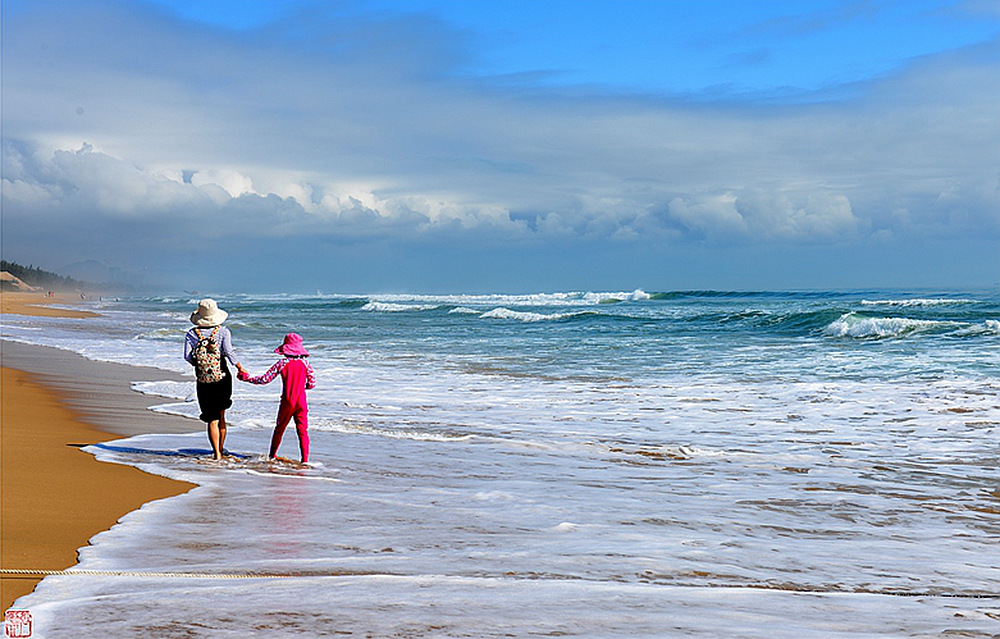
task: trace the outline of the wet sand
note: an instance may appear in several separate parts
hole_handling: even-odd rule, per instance
[[[113,526],[121,517],[148,502],[186,492],[193,485],[147,474],[133,467],[99,462],[80,447],[139,433],[201,431],[200,422],[154,413],[146,409],[161,400],[144,396],[130,389],[130,381],[176,379],[181,376],[156,369],[95,362],[66,351],[0,340],[0,362],[2,366],[0,404],[0,563],[5,570],[63,570],[76,564],[78,551],[92,536]],[[37,576],[1,575],[0,586],[4,611],[19,597],[31,591],[41,578]],[[9,293],[3,293],[4,313],[47,314],[63,310],[14,306]]]

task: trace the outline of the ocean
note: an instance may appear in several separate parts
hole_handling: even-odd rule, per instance
[[[273,351],[287,331],[302,334],[318,379],[309,395],[313,466],[268,463],[265,458],[281,383],[258,387],[237,382],[226,448],[237,455],[221,465],[207,460],[208,443],[199,421],[188,435],[143,435],[87,448],[99,458],[199,484],[188,494],[145,505],[83,548],[77,575],[51,575],[14,607],[32,610],[37,637],[172,637],[790,637],[993,637],[1000,634],[1000,292],[993,290],[946,291],[650,292],[640,291],[509,295],[217,295],[244,366],[259,375],[277,359]],[[180,352],[199,295],[104,299],[98,319],[4,317],[3,338],[70,349],[87,357],[191,373]],[[155,410],[197,419],[193,375],[190,382],[138,382],[136,390],[163,399]],[[290,426],[279,454],[297,459],[297,440]]]

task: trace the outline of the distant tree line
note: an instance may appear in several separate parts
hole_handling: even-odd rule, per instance
[[[55,273],[43,270],[32,265],[26,266],[0,259],[0,270],[6,271],[30,285],[55,290],[77,290],[88,287],[88,284],[69,277],[61,276]]]

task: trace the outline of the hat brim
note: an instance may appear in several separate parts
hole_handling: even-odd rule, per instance
[[[287,356],[297,356],[308,357],[309,353],[303,348],[299,347],[282,345],[275,349],[274,352],[280,354]]]
[[[228,316],[228,313],[220,309],[219,309],[208,316],[204,316],[195,311],[190,317],[191,323],[202,328],[208,328],[218,326],[225,322]]]

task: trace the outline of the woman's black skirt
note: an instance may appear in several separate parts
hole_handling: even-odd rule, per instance
[[[196,389],[198,402],[201,413],[199,418],[206,423],[219,420],[222,412],[232,406],[232,396],[233,382],[225,358],[222,357],[222,368],[225,376],[220,381],[211,383],[196,383]]]

